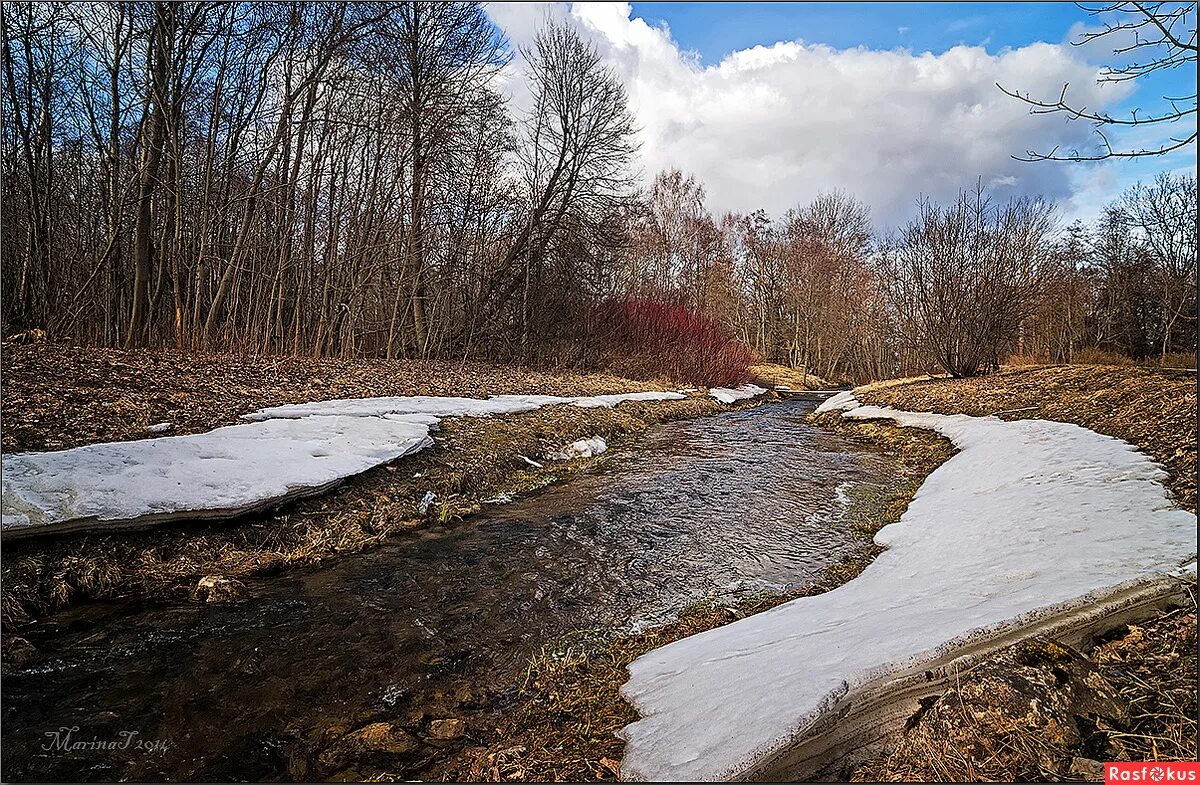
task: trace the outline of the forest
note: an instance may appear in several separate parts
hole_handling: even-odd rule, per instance
[[[1039,199],[1001,199],[978,183],[963,183],[958,199],[940,205],[915,192],[913,219],[882,232],[861,200],[828,182],[818,197],[781,215],[710,213],[702,181],[675,169],[650,178],[637,168],[638,131],[619,78],[572,28],[548,21],[520,58],[478,3],[157,3],[4,5],[3,9],[3,333],[96,345],[332,357],[483,359],[537,366],[611,369],[628,376],[708,383],[738,382],[752,358],[801,367],[824,378],[862,381],[936,370],[972,377],[1014,357],[1043,362],[1150,362],[1190,366],[1196,347],[1196,180],[1170,172],[1121,193],[1093,225],[1063,225],[1052,203]],[[533,102],[520,109],[504,94],[503,75],[517,66],[527,70]]]

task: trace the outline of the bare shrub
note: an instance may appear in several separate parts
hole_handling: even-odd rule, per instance
[[[944,208],[926,200],[919,202],[919,215],[902,229],[899,236],[882,255],[884,276],[901,323],[915,343],[924,345],[937,363],[955,377],[973,376],[998,367],[1002,350],[1017,339],[1021,322],[1028,315],[1047,269],[1048,241],[1053,225],[1053,207],[1039,199],[1019,198],[1002,206],[994,205],[980,187],[971,192],[963,191],[952,205]]]

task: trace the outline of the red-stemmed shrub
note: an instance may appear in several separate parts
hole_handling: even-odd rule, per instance
[[[734,385],[743,383],[749,379],[750,350],[710,319],[685,307],[657,300],[627,298],[606,301],[592,309],[591,322],[597,339],[601,361],[612,371],[631,378],[651,379],[664,378],[674,382],[701,385]]]

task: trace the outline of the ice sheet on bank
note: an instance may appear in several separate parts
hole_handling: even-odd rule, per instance
[[[223,427],[206,433],[91,445],[64,451],[7,455],[3,460],[3,529],[5,535],[20,534],[29,529],[73,529],[104,521],[148,522],[183,511],[205,516],[227,517],[267,506],[284,499],[321,490],[346,477],[423,448],[430,443],[429,431],[438,419],[424,414],[369,418],[332,416],[294,420],[275,420]]]
[[[549,405],[571,404],[585,408],[611,408],[625,401],[644,401],[677,400],[687,397],[679,393],[651,391],[645,392],[569,397],[542,395],[498,395],[485,399],[445,396],[401,396],[327,400],[265,408],[242,416],[248,420],[257,421],[271,419],[332,415],[355,416],[363,417],[390,414],[429,414],[437,416],[488,416],[528,412]]]
[[[725,404],[731,404],[737,401],[752,398],[767,392],[766,389],[753,384],[747,384],[736,388],[710,388],[709,394],[718,401]]]
[[[844,409],[851,419],[892,418],[905,425],[937,430],[961,450],[927,478],[899,522],[882,528],[875,540],[888,548],[859,577],[827,594],[798,599],[766,612],[662,647],[635,660],[623,692],[643,717],[621,731],[627,742],[621,772],[627,779],[684,780],[735,778],[787,747],[839,697],[881,675],[916,664],[971,633],[1016,626],[1118,584],[1168,574],[1196,556],[1195,516],[1171,505],[1161,468],[1123,441],[1066,423],[913,413],[861,406],[846,392],[824,402],[822,410]]]

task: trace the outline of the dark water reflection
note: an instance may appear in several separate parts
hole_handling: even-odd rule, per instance
[[[784,588],[809,579],[853,542],[842,514],[854,487],[891,484],[898,470],[888,457],[803,423],[812,403],[780,402],[741,412],[663,425],[607,457],[595,470],[532,498],[497,507],[463,524],[413,534],[367,553],[347,556],[327,566],[249,582],[251,597],[231,604],[141,609],[109,603],[82,606],[48,618],[27,634],[42,654],[23,670],[4,678],[3,772],[5,780],[190,779],[281,779],[329,776],[313,753],[338,731],[385,719],[421,732],[431,717],[467,717],[502,703],[520,680],[530,653],[565,633],[582,628],[627,628],[664,621],[689,602]],[[118,749],[56,750],[49,732],[75,727],[71,741],[130,743]]]

